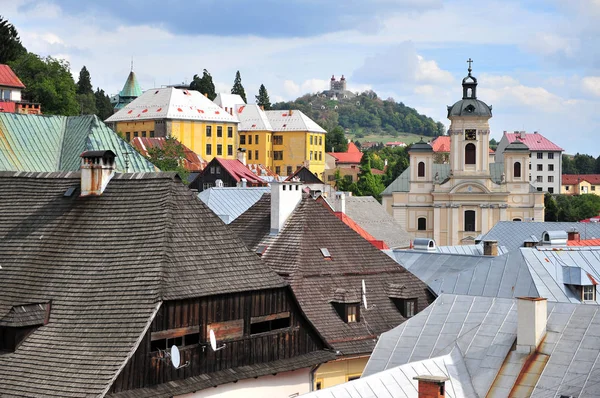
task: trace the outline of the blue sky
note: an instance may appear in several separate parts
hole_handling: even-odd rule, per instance
[[[437,0],[284,0],[203,0],[199,1],[117,0],[92,1],[70,0],[0,0],[2,15],[16,25],[27,48],[39,54],[65,58],[70,62],[75,76],[84,64],[90,70],[93,84],[110,93],[117,93],[125,81],[132,57],[143,89],[186,81],[205,68],[211,72],[219,90],[229,92],[236,70],[240,70],[249,99],[253,99],[261,83],[265,84],[273,100],[286,100],[326,88],[331,75],[345,75],[352,90],[374,89],[382,98],[392,97],[448,125],[446,106],[461,98],[460,82],[466,73],[466,58],[474,58],[474,73],[479,79],[479,98],[493,105],[492,136],[499,139],[504,130],[539,131],[571,153],[583,152],[598,156],[600,149],[596,131],[600,123],[600,46],[598,42],[600,35],[600,0],[576,0],[569,2],[555,0],[503,1]]]

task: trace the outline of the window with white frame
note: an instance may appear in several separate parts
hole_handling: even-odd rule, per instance
[[[583,302],[584,301],[595,301],[596,299],[595,295],[596,291],[595,287],[596,286],[593,285],[589,286],[583,286],[582,293]]]

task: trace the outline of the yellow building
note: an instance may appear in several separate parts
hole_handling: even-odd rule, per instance
[[[561,194],[571,195],[590,194],[600,195],[600,174],[562,174],[561,189]]]
[[[229,159],[236,159],[236,149],[238,145],[238,119],[214,103],[197,91],[172,88],[160,88],[147,91],[106,120],[110,127],[128,140],[138,137],[173,137],[209,162],[214,157]]]

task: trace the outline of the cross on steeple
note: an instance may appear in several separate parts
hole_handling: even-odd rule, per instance
[[[472,69],[471,65],[473,61],[470,57],[467,61],[467,62],[469,65],[468,69],[469,75],[471,74],[472,70]]]

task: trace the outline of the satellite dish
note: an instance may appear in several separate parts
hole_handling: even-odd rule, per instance
[[[174,368],[179,368],[181,360],[179,348],[175,345],[174,344],[171,348],[170,357],[171,355],[171,362]]]
[[[365,309],[368,309],[366,293],[366,287],[364,279],[362,281],[362,296]]]
[[[210,328],[209,334],[210,344],[213,351],[217,351],[222,349],[225,348],[225,344],[221,345],[223,346],[217,347],[217,345],[216,338],[213,330],[211,329]]]

